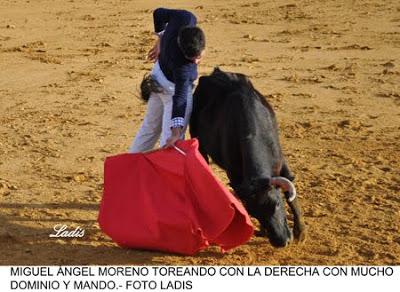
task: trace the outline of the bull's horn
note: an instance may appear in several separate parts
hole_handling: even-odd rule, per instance
[[[294,185],[291,181],[286,178],[282,177],[274,177],[272,178],[271,179],[271,184],[278,187],[282,188],[284,192],[289,192],[289,198],[287,198],[288,202],[292,202],[296,197],[297,193]]]

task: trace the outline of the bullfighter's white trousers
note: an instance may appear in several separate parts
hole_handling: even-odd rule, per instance
[[[151,75],[159,84],[162,88],[161,93],[151,93],[147,106],[147,111],[140,129],[133,140],[128,152],[133,153],[144,152],[153,149],[158,139],[160,138],[160,147],[163,147],[166,143],[167,139],[171,136],[171,129],[170,127],[171,123],[173,100],[172,98],[175,92],[175,84],[171,82],[166,78],[157,61],[152,70]],[[181,138],[183,139],[187,128],[192,110],[192,89],[190,89],[187,99],[187,103],[185,115],[183,133]]]

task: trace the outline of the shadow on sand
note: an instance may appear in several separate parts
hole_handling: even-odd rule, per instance
[[[0,265],[154,265],[189,264],[193,263],[194,257],[187,257],[175,254],[164,253],[153,251],[128,249],[119,247],[100,231],[95,220],[99,204],[93,203],[68,203],[34,204],[0,203],[0,247],[2,251],[0,258]],[[36,220],[29,216],[16,215],[19,209],[35,214],[43,209],[64,209],[90,211],[94,214],[94,219],[71,219],[48,216]],[[64,224],[74,226],[82,226],[85,230],[85,236],[81,238],[49,238],[49,234],[53,232],[52,227],[56,224]],[[226,256],[216,248],[210,248],[197,254],[195,258],[195,264],[207,264],[211,258],[214,264]]]

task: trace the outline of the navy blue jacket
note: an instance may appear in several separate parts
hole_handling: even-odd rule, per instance
[[[175,84],[175,93],[173,97],[173,102],[172,119],[177,118],[184,118],[186,109],[187,97],[192,88],[193,81],[197,79],[197,64],[196,64],[185,58],[177,43],[178,33],[182,26],[195,26],[197,22],[196,17],[190,12],[183,10],[176,10],[172,9],[158,8],[153,12],[154,26],[155,32],[158,33],[164,31],[164,32],[161,38],[160,49],[158,60],[161,69],[167,79]]]

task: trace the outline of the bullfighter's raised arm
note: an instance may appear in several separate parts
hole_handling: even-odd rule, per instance
[[[177,27],[181,27],[183,25],[196,25],[197,20],[195,16],[190,12],[185,10],[181,10],[161,8],[158,8],[153,12],[154,28],[155,33],[159,33],[165,30],[167,23],[174,22]]]

